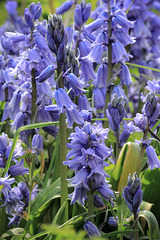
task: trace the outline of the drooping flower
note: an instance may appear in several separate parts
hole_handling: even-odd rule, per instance
[[[149,161],[149,165],[151,169],[158,168],[160,168],[160,162],[155,151],[155,149],[151,146],[147,146],[146,149],[146,153]]]

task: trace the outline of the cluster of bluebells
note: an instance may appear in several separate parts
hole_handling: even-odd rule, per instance
[[[14,224],[17,226],[19,223],[22,216],[23,218],[23,212],[28,205],[30,192],[26,184],[23,182],[18,183],[18,185],[14,187],[11,187],[11,183],[12,185],[15,181],[15,179],[14,178],[10,178],[6,173],[6,176],[4,178],[0,178],[0,192],[2,192],[3,193],[4,201],[2,205],[0,207],[5,207],[6,213],[10,216],[9,219],[9,226]],[[31,199],[32,201],[37,194],[37,185],[36,185],[33,190],[31,194]]]
[[[70,196],[72,199],[71,203],[73,204],[77,201],[84,205],[87,198],[87,194],[90,190],[93,193],[98,191],[99,195],[108,201],[110,197],[113,197],[113,193],[105,177],[109,177],[107,173],[102,169],[109,164],[105,162],[105,159],[112,155],[112,150],[105,146],[105,139],[107,139],[108,129],[103,129],[101,125],[96,123],[92,124],[86,121],[82,127],[76,127],[75,132],[71,133],[69,138],[71,142],[67,144],[67,147],[71,149],[67,155],[67,160],[63,163],[69,166],[70,169],[74,170],[75,176],[69,181],[74,188],[74,192]]]
[[[24,174],[28,174],[29,173],[29,169],[23,166],[24,164],[23,159],[19,160],[16,160],[20,158],[24,155],[24,153],[23,149],[19,143],[18,143],[15,148],[12,157],[11,161],[11,165],[8,170],[8,172],[4,178],[2,176],[0,179],[0,192],[2,192],[2,195],[4,200],[0,207],[5,207],[7,215],[11,216],[12,215],[14,217],[8,219],[10,220],[9,225],[18,224],[23,214],[23,210],[28,206],[30,192],[27,186],[24,182],[20,182],[17,186],[11,187],[11,185],[15,183],[15,177],[18,176],[24,176]],[[12,146],[13,143],[11,139],[9,139],[7,135],[3,133],[0,137],[0,168],[4,169],[7,163]],[[32,192],[32,196],[31,199],[33,199],[37,193],[37,189],[36,191],[37,186],[35,186]],[[34,148],[34,144],[32,144],[33,146]],[[34,140],[33,143],[35,142]]]

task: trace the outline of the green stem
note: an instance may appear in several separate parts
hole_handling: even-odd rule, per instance
[[[119,153],[119,131],[117,129],[115,133],[116,135],[116,161],[118,159]]]
[[[28,211],[28,219],[30,217],[31,209],[31,201],[32,187],[32,167],[31,169],[32,165],[32,163],[29,168],[29,187],[30,185],[29,192],[30,190],[29,198]]]
[[[88,215],[89,219],[93,224],[94,222],[94,216],[93,218],[94,212],[94,192],[93,194],[90,190],[87,195],[88,197]]]
[[[64,218],[64,222],[66,222],[68,219],[68,205],[67,201],[68,195],[68,184],[66,178],[67,180],[67,166],[65,165],[63,165],[63,161],[67,160],[66,159],[67,151],[66,142],[67,144],[66,126],[66,120],[65,113],[61,113],[60,116],[59,126],[60,136],[60,170],[61,188],[61,206],[66,202]],[[60,88],[64,88],[62,76],[61,71],[61,69],[58,62],[57,63],[57,71],[58,85]]]
[[[6,120],[6,133],[8,136],[9,138],[10,134],[10,120],[8,117]],[[8,101],[8,86],[5,90],[5,99],[7,103]]]
[[[67,200],[68,196],[68,184],[66,178],[67,180],[67,166],[63,164],[63,161],[67,160],[66,159],[67,150],[66,143],[66,120],[64,112],[63,114],[60,114],[60,169],[61,187],[61,207],[66,200]],[[64,220],[65,223],[68,219],[68,205],[66,201],[65,213]]]
[[[139,164],[137,174],[138,176],[140,173],[140,171],[142,167],[143,159],[145,148],[146,147],[142,144],[140,153]],[[145,130],[144,129],[143,141],[147,139],[147,135],[149,130],[149,121],[147,121],[147,124]]]
[[[137,219],[138,221],[138,217],[137,213],[134,213],[134,224],[133,228],[138,231],[134,232],[134,239],[137,240],[139,239],[138,227],[138,223]]]
[[[111,0],[109,0],[108,7],[108,67],[107,78],[107,82],[106,95],[105,102],[104,117],[106,117],[106,110],[108,107],[108,103],[110,102],[111,94],[109,89],[108,88],[110,80],[111,79],[113,74],[112,59],[112,43],[111,38],[112,34],[111,21]],[[106,123],[105,121],[104,126],[106,129],[109,125],[109,123],[107,122]]]

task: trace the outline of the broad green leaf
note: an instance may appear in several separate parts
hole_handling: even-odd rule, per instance
[[[127,142],[129,143],[124,144],[120,153],[115,167],[112,174],[111,179],[111,183],[114,190],[122,191],[122,188],[127,185],[128,175],[138,171],[139,170],[138,168],[140,152],[140,147],[136,144],[131,142]]]
[[[49,202],[54,199],[60,197],[60,179],[57,179],[54,183],[47,187],[39,193],[38,193],[33,202],[31,208],[31,214],[34,216],[39,216],[40,213],[47,207],[48,207]]]
[[[156,169],[150,170],[152,169],[147,169],[141,179],[143,194],[143,200],[148,202],[152,204],[153,204],[151,210],[156,217],[158,221],[159,223],[160,221],[160,210],[159,212],[160,206],[160,193],[159,189],[160,179],[160,169]]]
[[[159,226],[156,218],[152,212],[146,210],[144,211],[140,211],[139,213],[139,217],[140,217],[144,218],[147,222],[149,231],[149,239],[152,240],[156,240],[160,239],[160,235]]]
[[[40,219],[42,219],[43,216],[49,205],[52,201],[52,200],[60,197],[60,179],[57,179],[54,183],[47,187],[43,190],[37,194],[37,195],[34,199],[31,205],[31,214],[29,219],[25,227],[25,231],[28,232],[29,230],[31,234],[34,234],[35,230],[37,231],[38,225],[39,227],[40,221],[38,220],[37,222],[38,217]]]

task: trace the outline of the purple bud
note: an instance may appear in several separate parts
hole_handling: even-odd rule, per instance
[[[76,7],[74,13],[74,20],[77,28],[80,28],[82,26],[83,22],[82,15],[81,6],[80,5],[76,5]]]
[[[65,44],[60,44],[60,45],[57,52],[57,59],[59,63],[63,64],[66,58],[66,48]]]
[[[72,6],[74,2],[70,0],[65,1],[62,5],[61,3],[61,6],[56,9],[56,14],[62,14],[69,10]]]
[[[27,27],[33,28],[31,27],[33,27],[33,18],[28,8],[26,8],[24,12],[25,24],[26,22]]]
[[[108,225],[112,227],[118,227],[117,220],[118,222],[118,218],[117,216],[115,220],[115,217],[109,217],[108,221]]]
[[[48,46],[53,53],[57,54],[57,47],[53,38],[50,32],[47,32],[47,40]]]
[[[17,7],[18,5],[16,1],[7,1],[5,6],[10,16],[13,16],[16,12]]]
[[[48,79],[55,71],[56,68],[52,65],[50,65],[45,69],[44,69],[38,77],[35,78],[37,79],[39,83],[41,83]]]
[[[105,206],[102,200],[98,195],[94,195],[94,206],[98,208],[102,208],[105,207]]]
[[[142,201],[143,193],[141,189],[141,182],[139,178],[137,176],[135,172],[131,177],[129,174],[128,181],[128,187],[125,186],[123,194],[123,196],[127,204],[127,205],[132,213],[137,214],[139,211],[139,207]]]
[[[88,3],[86,5],[85,3],[85,8],[84,8],[82,13],[83,19],[83,23],[85,23],[88,19],[90,15],[91,9],[91,5],[92,4]]]
[[[101,235],[98,229],[92,222],[88,221],[87,221],[84,226],[84,230],[86,231],[88,236],[90,237],[88,238],[91,238],[95,236],[101,236]]]
[[[42,7],[39,1],[36,5],[34,2],[30,4],[29,9],[34,18],[34,20],[39,19],[42,13]]]

